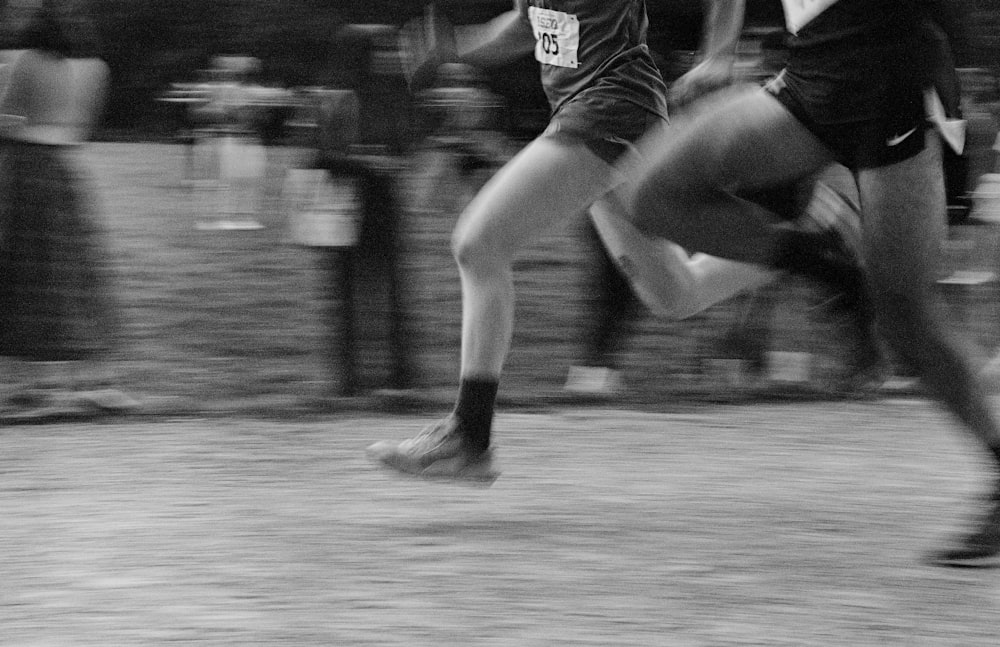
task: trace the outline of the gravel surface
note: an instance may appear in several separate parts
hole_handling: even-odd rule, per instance
[[[576,409],[536,414],[501,412],[496,423],[503,476],[490,490],[390,477],[367,464],[363,449],[373,439],[406,437],[433,418],[422,416],[342,416],[296,422],[252,419],[181,419],[152,422],[11,426],[0,428],[0,543],[0,645],[443,645],[517,647],[529,645],[716,646],[997,645],[1000,574],[995,570],[947,569],[923,565],[921,557],[967,525],[989,474],[978,456],[945,415],[920,399],[871,402],[710,407],[683,415]]]

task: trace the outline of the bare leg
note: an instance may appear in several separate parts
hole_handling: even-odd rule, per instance
[[[744,262],[768,264],[773,260],[778,242],[774,214],[759,205],[735,196],[777,185],[790,184],[827,166],[833,160],[826,148],[773,97],[761,88],[726,94],[708,103],[689,119],[676,124],[642,143],[649,161],[640,168],[642,179],[637,183],[628,203],[633,221],[642,231],[669,239],[687,249]]]
[[[571,145],[543,137],[529,145],[491,179],[469,205],[459,221],[453,236],[453,247],[461,277],[463,301],[463,319],[461,376],[465,378],[498,378],[508,351],[513,330],[514,296],[512,267],[516,254],[556,224],[568,220],[611,189],[620,179],[612,168],[582,145]]]
[[[657,315],[669,319],[683,319],[694,315],[745,290],[757,287],[773,280],[774,272],[763,266],[737,262],[700,254],[690,257],[684,249],[672,242],[644,234],[631,225],[624,208],[616,195],[611,194],[591,206],[590,216],[611,256],[631,282],[636,292],[648,308]]]
[[[714,305],[745,291],[756,289],[773,281],[777,275],[775,271],[767,269],[762,266],[731,261],[703,254],[695,254],[687,264],[694,280],[694,289],[692,306],[685,316],[692,316]]]
[[[942,319],[936,306],[936,284],[939,257],[946,230],[946,212],[940,146],[937,136],[929,132],[927,148],[918,156],[894,165],[859,171],[858,177],[863,213],[863,230],[868,270],[880,323],[886,339],[917,371],[921,378],[956,416],[988,447],[1000,456],[1000,427],[966,350]]]
[[[388,468],[429,478],[441,477],[490,483],[497,475],[492,462],[491,431],[494,405],[499,379],[513,333],[514,297],[513,264],[516,254],[554,225],[575,215],[613,188],[622,178],[618,171],[581,145],[542,137],[529,144],[490,180],[466,209],[453,233],[453,251],[459,267],[463,298],[462,354],[459,393],[453,414],[427,428],[417,436],[399,443],[381,442],[368,447],[369,457]]]

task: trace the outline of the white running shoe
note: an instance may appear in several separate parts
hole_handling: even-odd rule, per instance
[[[459,427],[460,423],[456,416],[450,415],[444,419],[428,426],[415,437],[398,442],[380,441],[368,447],[367,452],[368,457],[381,466],[398,472],[423,478],[462,481],[486,485],[492,484],[500,474],[494,467],[493,452],[489,449],[479,452],[469,448]]]

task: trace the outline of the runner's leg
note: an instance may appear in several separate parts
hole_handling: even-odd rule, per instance
[[[938,262],[946,228],[946,203],[939,138],[929,131],[926,148],[919,155],[893,165],[859,171],[858,182],[864,213],[864,240],[868,254],[869,273],[878,313],[886,338],[915,369],[922,380],[981,443],[993,460],[994,478],[1000,475],[1000,425],[968,354],[938,312],[935,293]],[[936,564],[964,566],[992,563],[1000,552],[1000,482],[996,482],[986,513],[973,532],[963,537],[953,546],[932,554],[931,559]]]
[[[463,297],[462,354],[458,400],[451,415],[429,427],[415,437],[401,442],[378,442],[368,448],[369,455],[380,464],[395,470],[424,477],[490,482],[497,477],[491,450],[491,427],[499,379],[513,333],[514,297],[513,266],[515,255],[557,223],[575,215],[612,188],[621,178],[620,172],[581,144],[544,136],[531,143],[487,183],[460,218],[453,235],[453,251],[459,267]]]
[[[642,230],[671,240],[687,249],[739,261],[771,265],[781,251],[783,229],[776,227],[775,215],[761,205],[735,196],[772,186],[789,184],[814,173],[832,161],[830,152],[771,95],[759,88],[726,94],[707,104],[696,114],[643,144],[649,161],[640,168],[641,175],[629,202],[632,221]]]
[[[863,231],[869,277],[881,328],[887,341],[915,368],[922,379],[944,402],[951,411],[1000,457],[1000,428],[965,348],[942,319],[936,306],[936,281],[941,250],[946,232],[946,210],[939,139],[930,131],[926,149],[917,156],[893,165],[858,171],[858,181],[863,211]]]
[[[702,106],[689,122],[644,143],[648,161],[642,168],[629,202],[631,217],[640,230],[672,240],[689,250],[789,271],[820,283],[838,296],[832,305],[849,316],[856,332],[858,364],[875,366],[880,359],[873,329],[873,312],[859,259],[834,230],[815,232],[779,220],[776,213],[757,203],[737,196],[752,195],[764,189],[790,185],[830,166],[833,154],[773,96],[760,88],[723,93]]]
[[[461,276],[463,301],[463,323],[461,377],[499,379],[512,336],[514,307],[513,266],[515,255],[555,225],[575,215],[613,188],[618,181],[617,172],[582,144],[572,144],[544,137],[533,142],[514,158],[487,183],[462,215],[453,236],[453,248]]]

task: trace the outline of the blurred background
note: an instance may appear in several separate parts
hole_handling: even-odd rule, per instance
[[[144,138],[169,134],[166,108],[154,101],[170,83],[197,79],[199,71],[208,68],[212,58],[225,53],[257,57],[261,62],[260,78],[266,83],[290,88],[344,83],[361,73],[365,63],[364,38],[343,37],[342,28],[350,24],[382,24],[397,27],[424,12],[424,0],[168,0],[157,2],[128,0],[87,0],[99,35],[101,56],[113,69],[113,86],[102,136]],[[651,21],[650,46],[665,60],[670,60],[673,52],[695,49],[700,32],[701,0],[661,0],[647,3]],[[1000,69],[1000,8],[991,0],[967,0],[973,11],[974,50],[957,63],[962,67]],[[511,70],[493,70],[486,81],[509,101],[515,112],[512,127],[517,128],[517,111],[545,110],[531,59]],[[440,0],[434,4],[456,24],[480,22],[510,8],[509,0]],[[748,26],[751,31],[761,27],[778,27],[781,23],[780,0],[749,0]],[[0,36],[0,49],[7,49],[14,36],[5,30]]]
[[[111,251],[125,322],[113,383],[138,396],[146,411],[259,409],[268,413],[325,409],[348,397],[393,392],[405,403],[450,403],[458,364],[460,309],[459,283],[449,249],[450,232],[464,202],[495,168],[544,127],[549,113],[531,56],[497,70],[451,70],[432,92],[414,92],[407,84],[399,31],[431,5],[455,25],[483,22],[510,8],[510,0],[88,0],[82,3],[93,19],[95,53],[111,68],[111,87],[94,142],[80,153]],[[842,396],[831,378],[844,351],[834,323],[822,320],[810,287],[790,279],[749,299],[736,299],[680,324],[639,316],[615,349],[627,386],[617,401],[638,406],[673,406],[694,400],[800,395],[820,397]],[[948,247],[944,305],[990,360],[998,347],[996,205],[1000,203],[995,147],[1000,109],[1000,9],[994,0],[968,0],[972,18],[969,45],[957,54],[969,143]],[[529,249],[518,264],[518,327],[500,399],[529,406],[565,397],[566,369],[581,360],[593,305],[587,301],[594,256],[573,224]],[[296,188],[320,159],[337,160],[338,172],[363,183],[345,209],[363,212],[360,231],[348,246],[304,240],[292,222]],[[667,80],[680,76],[695,61],[702,23],[701,0],[648,1],[651,47]],[[737,68],[744,80],[762,81],[781,63],[781,1],[751,0]],[[789,361],[763,381],[747,379],[745,352],[729,343],[762,298],[772,314],[767,347]],[[214,92],[237,81],[248,90],[240,110],[214,114]],[[0,65],[18,45],[9,25],[0,25]],[[234,194],[259,193],[250,207],[226,203]],[[16,419],[24,412],[8,400],[2,407]],[[239,177],[222,159],[244,161]]]

